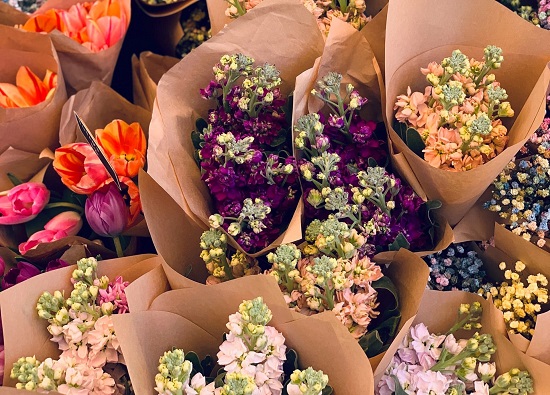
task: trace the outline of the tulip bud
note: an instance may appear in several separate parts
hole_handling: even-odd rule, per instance
[[[80,214],[74,211],[66,211],[57,215],[45,224],[44,227],[45,230],[59,231],[63,231],[69,236],[76,236],[80,230],[83,224],[83,222]]]
[[[33,219],[42,211],[49,201],[50,193],[44,184],[40,183],[34,183],[28,182],[16,186],[11,189],[6,196],[0,196],[0,225],[12,225],[24,223]]]
[[[85,208],[86,219],[94,232],[101,236],[108,237],[117,237],[125,228],[128,221],[128,209],[121,194],[117,189],[114,184],[110,184],[108,188],[95,191],[86,201]]]

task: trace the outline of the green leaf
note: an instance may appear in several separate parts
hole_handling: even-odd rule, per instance
[[[286,356],[286,360],[283,365],[283,371],[285,376],[288,377],[295,371],[293,370],[299,369],[298,364],[298,356],[297,352],[293,349],[287,349]]]
[[[23,184],[23,181],[18,178],[13,174],[11,173],[7,173],[7,176],[12,184],[15,186],[17,186]]]
[[[200,135],[203,131],[204,129],[208,127],[208,124],[205,119],[201,118],[198,118],[195,123],[195,132],[199,134]]]
[[[189,352],[185,354],[185,360],[191,362],[193,366],[193,374],[197,373],[198,372],[204,375],[204,373],[199,356],[194,352]]]
[[[205,376],[207,376],[207,377],[211,375],[214,367],[214,360],[211,356],[207,355],[201,362],[200,364],[203,370]]]
[[[380,336],[379,332],[377,330],[373,330],[368,332],[363,336],[359,339],[359,344],[369,358],[376,356],[380,353],[384,345],[384,343]]]
[[[408,249],[410,249],[410,244],[402,233],[399,233],[395,239],[388,247],[389,251],[397,251],[401,248]]]
[[[292,121],[293,103],[294,96],[292,95],[295,93],[291,92],[287,97],[286,103],[284,104],[283,108],[283,112],[285,116],[285,120],[286,124],[291,125],[292,125]]]
[[[408,395],[404,390],[401,385],[399,381],[395,375],[390,376],[394,379],[395,385],[395,395]]]
[[[223,387],[226,373],[223,369],[219,369],[218,374],[215,379],[215,386],[216,388]]]
[[[333,388],[330,386],[328,385],[323,389],[322,394],[323,395],[331,395],[333,392]]]
[[[406,137],[405,141],[408,147],[418,156],[423,157],[423,153],[422,151],[426,148],[425,144],[420,135],[416,130],[412,128],[408,128],[406,131]]]
[[[406,137],[407,125],[396,120],[395,121],[393,125],[393,128],[395,131],[404,142],[406,142]]]
[[[378,167],[378,163],[377,162],[374,158],[370,157],[368,159],[368,166],[371,167]]]
[[[273,140],[269,145],[274,148],[278,147],[284,144],[285,144],[286,140],[287,140],[286,136],[286,132],[284,133],[282,133]]]

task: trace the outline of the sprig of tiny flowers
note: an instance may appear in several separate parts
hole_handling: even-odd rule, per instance
[[[360,30],[373,18],[365,16],[366,5],[364,0],[344,0],[337,2],[329,2],[321,0],[302,0],[302,4],[316,17],[318,26],[321,32],[328,37],[332,20],[336,18],[344,21],[348,23],[356,29]],[[234,19],[246,14],[251,9],[255,7],[263,1],[261,0],[225,0],[228,4],[225,14],[230,18]]]
[[[417,131],[425,145],[423,150],[424,158],[431,166],[452,171],[468,171],[487,162],[503,151],[508,141],[508,131],[499,118],[513,117],[514,113],[507,99],[508,95],[490,72],[501,67],[503,60],[501,48],[490,45],[484,49],[484,61],[471,60],[459,50],[453,51],[451,56],[444,59],[441,63],[433,62],[421,70],[429,83],[424,92],[411,92],[410,86],[405,94],[398,96],[394,107],[396,120]]]
[[[345,88],[345,95],[341,94],[342,74],[330,72],[317,82],[317,87],[311,93],[323,101],[330,114],[326,118],[323,114],[312,113],[300,117],[294,126],[296,147],[304,156],[299,161],[299,169],[303,180],[306,220],[333,218],[344,220],[359,231],[367,240],[369,257],[386,248],[402,235],[413,249],[427,247],[430,241],[427,235],[426,227],[419,215],[419,209],[423,202],[409,187],[403,185],[400,179],[376,164],[385,161],[387,156],[383,141],[376,138],[375,133],[376,126],[375,122],[362,120],[358,112],[367,101],[350,83]]]
[[[520,277],[526,266],[523,262],[517,261],[514,266],[514,270],[508,269],[505,262],[501,262],[499,267],[503,272],[506,280],[511,280],[511,284],[506,281],[490,288],[488,292],[484,292],[480,289],[480,294],[492,297],[494,305],[503,312],[504,320],[509,331],[515,333],[520,334],[530,340],[534,333],[537,315],[541,311],[542,305],[548,304],[548,281],[546,277],[540,273],[536,275],[527,275],[526,282]]]
[[[261,297],[251,300],[247,300],[240,304],[238,312],[229,316],[227,327],[229,331],[224,342],[220,346],[217,356],[219,365],[223,367],[225,373],[221,380],[205,377],[199,371],[192,376],[193,366],[191,362],[185,359],[185,352],[180,349],[165,352],[159,360],[159,373],[155,376],[156,390],[159,395],[242,395],[281,394],[285,385],[287,395],[320,395],[328,384],[328,376],[309,367],[304,370],[296,370],[288,377],[284,377],[283,364],[286,358],[286,349],[284,336],[273,327],[266,325],[272,320],[272,313]]]
[[[273,266],[269,273],[277,279],[286,300],[290,307],[307,315],[331,309],[355,338],[359,339],[367,332],[370,322],[379,315],[377,297],[377,292],[372,286],[373,282],[383,277],[381,268],[360,252],[366,240],[355,229],[351,229],[346,223],[333,219],[323,221],[315,220],[306,228],[306,242],[300,249],[293,244],[282,245],[267,255],[268,260]]]
[[[119,277],[111,284],[106,276],[97,277],[97,260],[93,258],[85,258],[78,261],[71,279],[74,288],[66,299],[61,291],[45,292],[41,295],[36,306],[39,317],[48,321],[48,331],[62,352],[58,360],[49,358],[42,362],[33,357],[21,357],[13,366],[10,377],[19,381],[16,385],[17,389],[56,391],[66,395],[77,390],[86,393],[109,395],[114,393],[117,385],[114,379],[102,369],[108,363],[117,363],[121,361],[121,353],[118,340],[114,331],[111,315],[128,312],[126,297],[124,291],[128,284]],[[82,381],[80,377],[88,377]]]
[[[550,218],[550,177],[550,142],[543,142],[538,147],[538,154],[522,159],[518,163],[511,161],[503,170],[493,184],[491,200],[484,204],[484,208],[497,213],[505,221],[504,226],[515,234],[535,244],[542,249],[546,243],[545,239],[548,232],[548,222]]]
[[[444,250],[427,256],[423,258],[429,266],[430,272],[430,277],[427,288],[443,291],[458,290],[476,293],[484,283],[486,273],[484,269],[482,260],[477,256],[477,252],[471,248],[470,243],[456,243]]]
[[[409,334],[405,337],[377,386],[376,394],[384,395],[410,393],[434,393],[446,395],[468,394],[477,395],[500,394],[533,394],[533,382],[528,372],[513,369],[495,379],[496,364],[490,360],[497,350],[490,335],[477,332],[468,339],[456,339],[454,333],[460,329],[470,330],[481,328],[480,320],[483,309],[478,301],[471,304],[461,304],[457,321],[444,336],[431,333],[423,323],[411,327]]]
[[[287,153],[291,151],[291,137],[284,110],[287,101],[280,92],[281,80],[279,70],[271,64],[255,65],[252,58],[242,54],[222,56],[219,63],[213,67],[214,79],[201,93],[204,98],[215,100],[217,107],[210,110],[206,121],[202,121],[205,127],[193,133],[193,138],[203,179],[213,197],[216,214],[211,220],[214,228],[221,227],[229,233],[246,252],[255,252],[264,248],[274,241],[284,227],[289,213],[295,209],[299,194],[298,174],[295,159]]]

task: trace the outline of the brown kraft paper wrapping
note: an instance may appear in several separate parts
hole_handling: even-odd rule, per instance
[[[458,291],[450,291],[446,292],[427,290],[424,295],[417,315],[409,320],[399,333],[382,360],[374,372],[375,387],[385,371],[402,340],[408,333],[411,326],[421,323],[425,324],[431,333],[445,333],[456,321],[458,309],[461,303],[472,303],[476,301],[482,303],[483,311],[480,333],[490,333],[498,350],[493,356],[492,361],[496,362],[497,376],[513,368],[528,369],[534,381],[535,394],[544,394],[546,389],[550,388],[550,367],[516,350],[506,336],[506,331],[502,317],[490,302],[475,294]],[[459,332],[458,336],[466,338],[474,332]]]
[[[47,325],[46,321],[38,317],[36,310],[36,303],[41,294],[46,291],[53,292],[58,289],[67,292],[71,290],[70,278],[75,266],[70,266],[33,277],[0,293],[0,307],[2,311],[2,323],[4,336],[5,354],[5,371],[9,372],[14,363],[19,357],[36,355],[37,359],[42,360],[48,357],[57,357],[60,353],[55,343],[50,341],[51,336],[46,329]],[[108,276],[111,281],[120,275],[127,281],[133,281],[159,263],[155,255],[140,255],[98,262],[98,274]],[[15,382],[5,373],[3,385],[14,386]]]
[[[38,33],[23,32],[11,27],[0,25],[0,49],[2,53],[0,60],[0,82],[15,84],[15,79],[18,69],[22,66],[28,66],[40,79],[44,78],[47,69],[57,73],[58,85],[52,97],[35,106],[23,108],[0,108],[0,155],[10,147],[22,151],[38,154],[45,148],[55,148],[58,142],[59,122],[62,107],[67,99],[63,75],[59,63],[58,56],[49,37]],[[0,13],[8,5],[0,4]]]
[[[93,52],[87,48],[56,30],[48,35],[51,39],[58,53],[61,66],[64,75],[68,93],[71,95],[81,90],[89,87],[93,81],[99,80],[110,86],[113,76],[114,70],[124,39],[124,37],[111,47],[99,52]],[[50,9],[69,9],[72,5],[83,2],[82,0],[49,0],[32,15],[43,13]],[[0,19],[0,23],[9,25],[24,24],[29,17],[23,13],[16,11],[10,13],[10,17]],[[119,0],[127,15],[126,28],[129,26],[131,13],[131,0]]]
[[[377,1],[376,3],[384,3],[384,7],[375,14],[375,13],[382,4],[380,4],[369,14],[375,15],[371,21],[365,25],[365,27],[361,30],[361,34],[367,39],[373,51],[381,71],[381,77],[384,78],[385,64],[385,46],[386,24],[388,8],[387,1]],[[367,2],[367,15],[369,12],[371,1]]]
[[[133,97],[133,102],[138,105],[152,112],[158,84],[160,77],[181,60],[174,57],[157,55],[149,51],[140,53],[139,58],[135,55],[132,56]]]
[[[489,0],[468,0],[459,7],[451,0],[421,0],[413,3],[405,0],[396,0],[389,4],[385,46],[392,49],[386,52],[385,70],[386,92],[385,114],[387,118],[389,134],[395,153],[402,153],[408,163],[410,170],[403,173],[406,179],[416,178],[422,190],[417,193],[443,202],[442,211],[452,226],[460,221],[506,164],[510,161],[529,136],[537,129],[543,119],[545,107],[545,96],[550,78],[550,71],[547,66],[550,56],[550,33],[527,23],[496,2]],[[391,127],[394,119],[393,105],[398,94],[405,93],[408,85],[413,91],[421,89],[428,84],[419,69],[426,66],[430,61],[440,61],[456,48],[471,57],[482,58],[483,48],[490,44],[501,46],[505,60],[501,68],[495,72],[497,79],[507,91],[516,115],[514,119],[507,119],[505,123],[509,128],[509,146],[494,159],[475,169],[464,172],[451,172],[432,167],[410,150]],[[486,24],[486,15],[499,20],[498,24]],[[410,40],[404,37],[413,37],[416,45],[410,45]]]
[[[296,0],[282,0],[275,2],[269,1],[261,4],[227,27],[224,31],[193,51],[163,76],[159,83],[151,124],[148,157],[148,172],[155,180],[176,202],[190,219],[203,229],[208,229],[208,218],[212,213],[211,198],[206,186],[200,177],[200,171],[193,158],[193,147],[190,134],[195,127],[195,119],[206,116],[208,109],[215,104],[200,97],[199,90],[207,85],[212,77],[210,71],[223,55],[241,52],[253,57],[259,65],[265,61],[274,64],[281,72],[283,94],[288,95],[293,88],[296,76],[313,65],[314,61],[322,52],[323,40],[313,18],[308,18],[308,11]],[[301,208],[299,204],[287,230],[270,246],[252,256],[256,256],[283,243],[301,239]],[[229,237],[229,242],[236,246],[234,240]],[[295,15],[293,19],[288,18],[289,14]],[[165,232],[157,237],[165,237]]]
[[[216,35],[227,25],[234,20],[225,14],[228,4],[226,0],[207,0],[206,3],[211,26],[211,32],[212,36]]]
[[[373,394],[372,370],[368,360],[357,343],[330,312],[308,317],[299,315],[297,320],[286,305],[274,278],[267,276],[250,276],[211,286],[215,287],[215,291],[204,286],[170,291],[157,297],[149,311],[138,312],[140,318],[131,318],[134,314],[115,317],[115,328],[118,333],[125,333],[120,338],[123,351],[128,348],[137,358],[126,358],[130,374],[139,374],[138,386],[131,375],[132,382],[137,395],[154,394],[154,377],[157,371],[158,359],[164,352],[182,343],[185,351],[197,351],[201,358],[205,358],[207,344],[192,343],[192,339],[215,339],[213,350],[209,352],[214,358],[223,339],[229,315],[236,312],[240,303],[244,300],[261,296],[272,311],[274,319],[269,323],[285,335],[287,346],[297,350],[301,368],[311,366],[315,369],[320,369],[329,375],[329,384],[334,388],[335,394]],[[152,313],[163,313],[162,318],[173,324],[165,326],[171,330],[155,332],[155,337],[145,323],[153,320]],[[186,303],[191,299],[195,303]],[[188,333],[182,328],[188,328]]]

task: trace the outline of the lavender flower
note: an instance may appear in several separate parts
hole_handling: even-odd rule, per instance
[[[483,263],[475,251],[471,249],[468,243],[460,243],[452,245],[444,250],[423,258],[430,268],[430,277],[427,288],[443,291],[458,290],[475,293],[481,288],[484,282],[486,274],[483,268]]]

